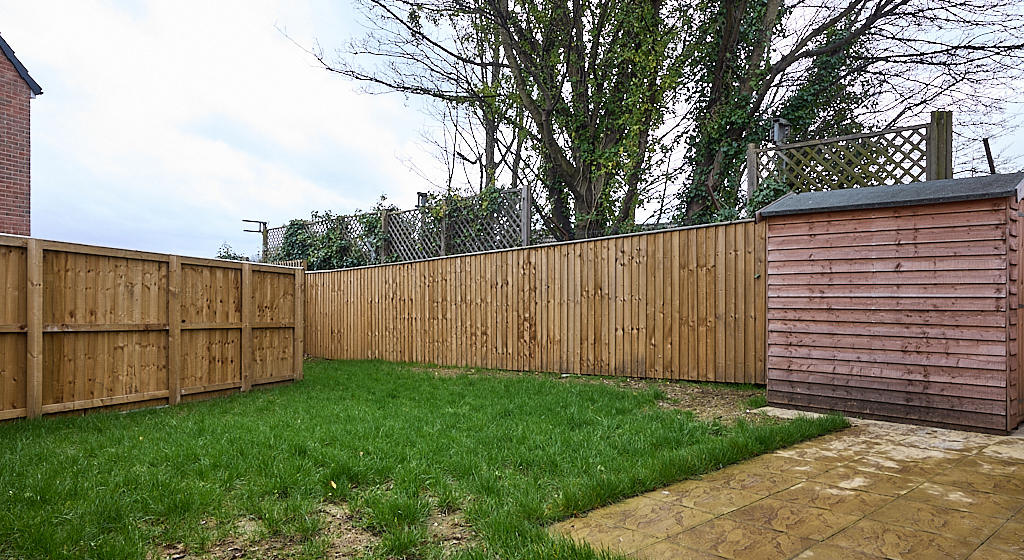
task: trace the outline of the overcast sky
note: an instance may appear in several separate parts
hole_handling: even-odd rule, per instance
[[[43,238],[211,257],[224,241],[248,255],[259,250],[259,235],[242,233],[242,218],[263,219],[277,225],[319,209],[347,212],[370,207],[382,193],[400,207],[412,206],[425,181],[409,169],[409,160],[425,168],[432,160],[418,143],[426,119],[400,95],[363,95],[354,85],[317,67],[314,60],[282,35],[279,28],[306,45],[316,38],[328,48],[362,32],[346,2],[308,2],[261,0],[171,1],[0,1],[0,32],[44,90],[32,103],[32,154],[33,236]]]
[[[350,83],[319,68],[313,59],[282,35],[278,27],[306,46],[316,39],[328,50],[363,32],[349,1],[205,0],[0,0],[0,32],[45,91],[32,102],[33,233],[35,237],[208,257],[225,241],[246,255],[259,250],[258,235],[242,233],[242,218],[267,220],[274,226],[325,208],[342,214],[371,207],[382,193],[400,207],[411,207],[427,183],[409,167],[413,165],[431,173],[432,160],[419,141],[428,121],[413,103],[398,95],[366,95]],[[1024,153],[1024,132],[996,147],[1013,155]]]

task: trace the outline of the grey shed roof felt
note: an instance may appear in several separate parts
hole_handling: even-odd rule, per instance
[[[16,69],[20,76],[26,83],[30,89],[33,95],[38,95],[42,94],[41,86],[30,76],[26,68],[17,58],[13,50],[4,39],[0,35],[0,49]]]
[[[765,207],[757,214],[761,217],[766,217],[823,212],[905,206],[1006,197],[1015,193],[1018,187],[1024,180],[1024,173],[977,176],[970,178],[928,181],[901,185],[854,188],[786,195]]]

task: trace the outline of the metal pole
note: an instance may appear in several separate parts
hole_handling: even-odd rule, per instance
[[[268,234],[268,223],[265,221],[243,219],[243,223],[248,223],[257,224],[258,229],[254,230],[250,229],[243,229],[244,232],[260,233],[262,237],[262,247],[261,260],[266,262],[268,258],[269,243]]]
[[[983,138],[983,143],[985,150],[986,155],[989,168],[991,174],[996,174],[996,170],[993,157],[992,152],[989,141],[989,138],[985,137],[987,138]]]

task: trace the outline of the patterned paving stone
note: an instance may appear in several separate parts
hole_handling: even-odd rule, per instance
[[[623,508],[618,508],[611,512],[599,511],[593,514],[596,520],[607,525],[637,530],[653,536],[663,538],[677,533],[711,519],[713,515],[694,509],[663,501],[651,499],[645,499],[641,501],[633,500],[635,507],[627,509]]]
[[[985,439],[973,440],[964,440],[948,439],[929,436],[911,436],[900,441],[902,445],[932,450],[947,451],[952,451],[973,454],[992,444],[992,440]]]
[[[745,491],[766,496],[793,486],[801,482],[800,478],[790,476],[744,465],[738,465],[709,474],[700,479],[704,482],[717,484],[728,488]]]
[[[660,540],[659,538],[637,531],[608,526],[601,523],[583,518],[566,521],[560,524],[553,530],[571,539],[589,544],[593,548],[600,550],[604,549],[623,554],[631,554]]]
[[[1024,557],[1023,555],[995,548],[986,544],[984,544],[968,557],[968,560],[1019,560]]]
[[[827,435],[802,445],[812,445],[819,449],[836,453],[859,455],[867,454],[882,446],[887,445],[902,444],[902,439],[869,437],[865,435],[858,435],[854,431],[858,428],[852,428],[841,432]]]
[[[1010,558],[1024,560],[1024,439],[880,422],[855,420],[855,427],[707,474],[701,479],[681,482],[555,525],[551,530],[595,546],[642,559],[745,560],[797,559],[802,560],[941,560],[945,559],[1002,560]]]
[[[1008,522],[993,535],[985,544],[990,547],[1017,554],[1024,559],[1024,523]]]
[[[988,445],[1002,441],[1005,436],[1003,436],[958,430],[910,425],[908,423],[902,433],[908,434],[912,438],[925,438],[938,441],[950,441],[973,442]],[[878,428],[880,431],[887,431],[893,429],[892,424],[882,423]]]
[[[797,458],[812,461],[835,464],[844,464],[863,456],[865,452],[860,450],[843,450],[827,449],[814,446],[801,445],[784,449],[775,453],[776,455]]]
[[[906,445],[893,445],[878,448],[871,456],[886,458],[894,461],[910,463],[921,463],[938,466],[951,466],[965,458],[965,454],[949,450],[929,449]]]
[[[728,559],[745,560],[749,559],[768,560],[778,560],[790,558],[813,545],[815,541],[790,535],[769,529],[741,523],[724,518],[718,518],[672,537],[668,541],[701,551],[705,551]]]
[[[1020,462],[1024,462],[1024,438],[1006,438],[1000,442],[987,447],[980,452],[979,455]]]
[[[959,468],[953,468],[933,477],[932,482],[978,491],[1010,496],[1024,499],[1024,478],[1015,476],[1003,476],[985,473]]]
[[[950,464],[934,464],[929,461],[896,460],[881,456],[870,455],[859,458],[843,466],[860,470],[877,472],[913,478],[921,481],[926,480],[950,468]]]
[[[873,471],[867,471],[846,467],[837,467],[837,468],[817,476],[813,480],[851,490],[858,490],[890,496],[896,496],[908,492],[921,483],[919,480]]]
[[[741,490],[733,489],[702,481],[688,481],[665,488],[670,494],[662,500],[668,503],[676,504],[695,509],[715,515],[720,515],[739,508],[762,498],[763,496]]]
[[[865,518],[829,539],[829,543],[842,547],[856,550],[872,555],[899,560],[940,560],[965,558],[978,544],[958,540],[953,538],[899,526],[887,524]]]
[[[1008,519],[1024,507],[1024,499],[966,489],[926,481],[903,496],[907,500],[926,503],[941,507],[971,512],[1000,519]]]
[[[549,533],[567,535],[575,531],[582,531],[594,527],[608,527],[594,518],[586,517],[581,518],[571,518],[561,522],[551,525],[548,529]]]
[[[997,475],[1015,477],[1015,476],[1024,477],[1024,461],[1013,461],[987,456],[979,456],[975,455],[965,459],[956,466],[959,468],[965,470]]]
[[[723,560],[723,557],[706,552],[695,550],[667,540],[663,540],[646,547],[640,550],[633,555],[641,560]]]
[[[991,535],[1003,524],[1003,520],[968,512],[943,508],[924,503],[907,500],[897,500],[871,514],[870,518],[883,523],[902,526],[914,529],[936,533],[960,540],[979,544]]]
[[[812,481],[807,481],[774,495],[776,499],[798,503],[829,510],[843,515],[866,516],[891,501],[891,497],[854,490],[850,490]]]
[[[829,543],[820,543],[812,547],[795,557],[796,560],[885,560],[883,557],[871,555],[857,550],[840,547]]]
[[[622,515],[628,514],[637,510],[652,501],[649,497],[643,495],[624,500],[608,506],[597,509],[587,514],[586,519],[607,524],[608,519],[616,519]]]
[[[743,463],[743,465],[753,468],[786,475],[796,478],[808,479],[837,467],[832,463],[819,462],[774,454],[770,454],[757,457]]]
[[[729,513],[724,517],[736,521],[769,528],[796,536],[819,540],[823,540],[857,521],[859,517],[837,513],[830,510],[767,498]]]

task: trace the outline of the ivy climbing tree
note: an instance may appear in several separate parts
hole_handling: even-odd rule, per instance
[[[387,257],[381,257],[386,251],[386,239],[383,231],[381,216],[384,211],[396,211],[396,207],[387,203],[383,195],[371,212],[360,213],[350,216],[338,215],[330,211],[314,211],[309,220],[293,219],[286,225],[282,243],[270,260],[278,261],[297,260],[307,260],[307,270],[326,270],[362,266],[387,262]]]
[[[889,126],[934,109],[956,108],[959,131],[976,132],[996,123],[1008,94],[1005,85],[1024,79],[1024,6],[1017,0],[828,0],[812,3],[777,0],[642,0],[631,2],[584,0],[360,0],[372,30],[331,61],[315,51],[323,67],[380,90],[435,99],[444,133],[433,140],[450,165],[447,176],[434,181],[443,191],[508,186],[533,192],[533,208],[541,224],[556,240],[595,236],[635,229],[639,207],[658,220],[669,212],[679,224],[734,218],[748,212],[748,196],[763,204],[780,186],[765,182],[762,193],[745,193],[742,178],[746,144],[766,142],[771,117],[784,117],[792,123],[794,141]],[[460,184],[455,165],[481,165],[478,178],[468,171]]]

